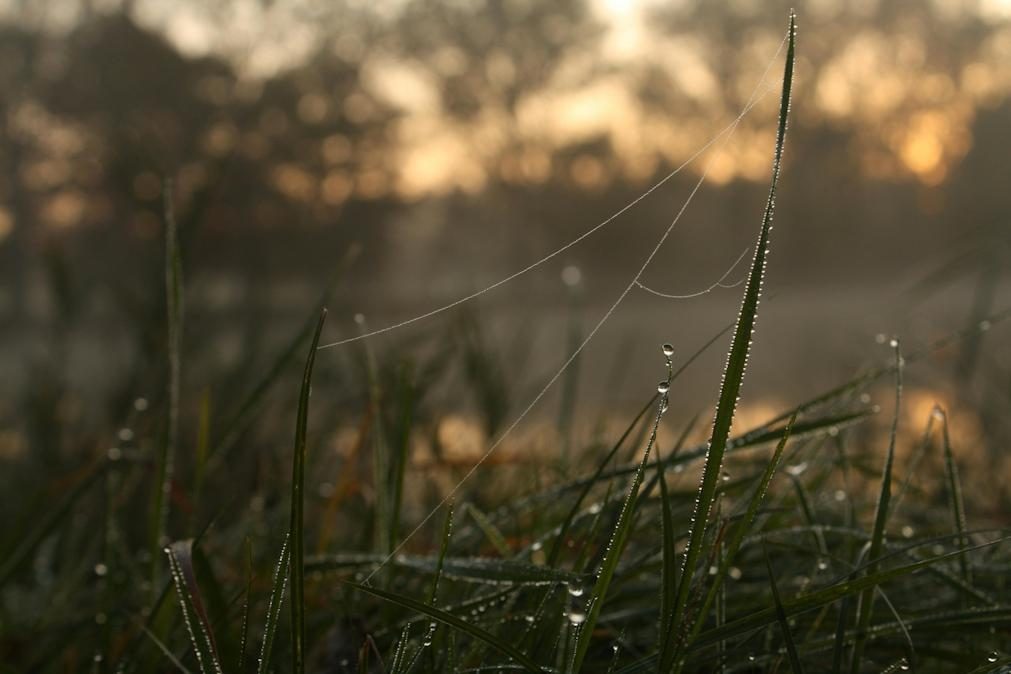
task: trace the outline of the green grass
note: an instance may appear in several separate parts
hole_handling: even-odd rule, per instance
[[[932,416],[912,462],[895,459],[905,437],[900,407],[902,376],[958,335],[854,377],[743,431],[733,423],[755,332],[788,117],[795,49],[792,16],[772,180],[738,319],[685,360],[656,360],[663,386],[641,383],[642,407],[619,432],[580,446],[574,381],[564,395],[557,454],[518,468],[487,466],[458,492],[441,528],[427,525],[402,547],[404,533],[443,499],[431,476],[464,474],[436,452],[428,474],[411,463],[414,440],[436,435],[447,386],[465,387],[489,436],[509,422],[511,367],[487,348],[474,318],[434,335],[435,351],[395,343],[387,352],[372,344],[328,352],[327,368],[314,366],[326,311],[314,310],[276,353],[255,357],[233,376],[189,396],[185,377],[182,269],[171,212],[167,213],[164,342],[153,379],[164,392],[147,413],[124,412],[113,428],[130,424],[138,441],[49,471],[42,483],[4,482],[24,494],[24,509],[7,518],[0,555],[0,671],[193,672],[670,672],[847,671],[994,672],[1009,664],[1011,532],[990,525],[959,476],[960,447],[943,411]],[[730,331],[732,335],[708,443],[692,444],[695,421],[668,407],[681,373]],[[895,377],[896,406],[890,433],[872,433],[873,409],[860,395]],[[942,434],[942,495],[933,495],[918,485],[936,418]],[[338,435],[353,438],[338,459],[327,441]]]

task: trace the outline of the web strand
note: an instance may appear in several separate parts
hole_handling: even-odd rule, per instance
[[[399,329],[435,316],[464,304],[498,288],[535,269],[576,245],[609,224],[635,206],[669,181],[697,159],[722,138],[736,129],[740,122],[775,86],[768,87],[759,94],[760,86],[768,72],[768,65],[759,84],[738,116],[678,166],[626,205],[607,218],[554,251],[514,273],[479,290],[429,311],[390,325],[350,337],[320,345],[317,350],[328,349],[359,341]],[[777,57],[785,42],[785,38],[776,53]]]
[[[656,256],[704,183],[715,158],[729,141],[744,115],[743,111],[728,128],[720,145],[707,162],[701,174],[681,207],[640,267],[635,275],[589,333],[533,399],[505,430],[498,437],[485,452],[431,511],[411,530],[364,580],[366,584],[401,551],[408,541],[421,530],[442,507],[453,499],[465,483],[490,457],[510,434],[527,416],[581,353],[613,314],[631,291],[639,284],[639,280]],[[746,112],[762,97],[759,92],[772,65],[786,42],[786,37],[770,60],[744,108]],[[581,236],[577,241],[589,235],[588,233]],[[711,146],[715,139],[705,146]],[[617,216],[612,216],[607,222]]]
[[[694,293],[686,294],[669,294],[658,291],[636,280],[636,285],[641,289],[656,296],[669,299],[690,299],[705,295],[717,288],[722,288],[729,289],[739,286],[744,280],[743,278],[733,283],[729,284],[725,283],[726,279],[737,267],[751,249],[750,247],[744,249],[740,255],[736,260],[718,280],[702,290]]]

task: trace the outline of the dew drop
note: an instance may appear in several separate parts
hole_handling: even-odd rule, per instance
[[[817,563],[817,569],[820,571],[824,571],[828,569],[828,565],[827,561],[823,559],[819,559]]]
[[[901,528],[901,535],[905,538],[911,538],[914,534],[914,530],[912,526],[906,525]]]
[[[118,437],[120,441],[125,442],[130,442],[134,437],[134,433],[132,429],[128,428],[123,428],[118,431]]]
[[[575,597],[581,597],[584,593],[584,589],[581,585],[567,585],[568,593],[569,595]]]
[[[104,625],[107,621],[107,616],[104,612],[100,612],[94,615],[94,619],[95,623],[99,625]]]
[[[670,385],[668,381],[663,381],[658,384],[657,389],[658,393],[663,394],[667,394],[670,389]]]
[[[893,337],[889,341],[889,346],[893,348],[897,348],[899,345],[899,340]]]
[[[834,493],[834,499],[838,502],[842,502],[846,500],[846,492],[841,489],[837,489]]]
[[[573,625],[580,625],[585,621],[586,617],[584,613],[576,611],[572,611],[568,613],[568,618],[569,622]]]
[[[989,663],[993,663],[997,662],[999,658],[999,654],[995,651],[993,652],[992,652],[988,655],[987,660]]]
[[[662,351],[665,357],[670,358],[674,355],[674,346],[669,343],[664,343],[662,346]]]
[[[107,459],[114,462],[119,461],[122,457],[122,450],[118,447],[112,447],[107,450]]]
[[[94,567],[94,572],[96,576],[101,577],[106,576],[108,572],[108,568],[106,564],[99,562]]]
[[[734,566],[729,568],[728,573],[731,579],[735,580],[739,580],[742,578],[743,574],[742,570],[738,567]]]
[[[530,614],[524,616],[524,620],[528,623],[532,624],[535,620],[535,619],[534,615]]]
[[[139,412],[142,412],[147,410],[149,406],[149,403],[147,399],[143,397],[139,397],[134,400],[133,405],[134,409]]]
[[[714,565],[711,565],[708,570],[709,575],[714,576],[716,575],[718,571],[718,567]]]
[[[535,541],[531,546],[531,550],[536,552],[537,551],[541,550],[543,546],[543,543],[539,541]]]
[[[982,320],[978,325],[978,329],[983,332],[988,331],[992,326],[991,322],[987,320]]]

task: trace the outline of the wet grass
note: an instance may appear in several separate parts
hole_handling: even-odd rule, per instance
[[[510,419],[506,364],[483,347],[471,321],[427,355],[348,348],[339,362],[349,377],[313,370],[326,310],[313,313],[272,358],[238,374],[246,386],[220,385],[225,394],[185,397],[182,381],[182,271],[173,223],[167,236],[164,399],[132,405],[118,445],[65,472],[53,466],[39,493],[7,518],[0,561],[0,671],[398,672],[508,671],[597,672],[926,672],[1005,671],[1009,667],[1011,530],[973,527],[973,500],[963,490],[945,413],[930,417],[919,454],[926,452],[936,418],[942,433],[945,497],[939,501],[912,487],[918,459],[896,474],[903,372],[927,353],[894,354],[894,362],[865,372],[742,432],[733,423],[755,331],[790,101],[795,46],[791,22],[772,184],[733,335],[708,443],[693,447],[687,440],[696,420],[680,423],[667,407],[680,373],[727,332],[721,331],[680,364],[669,344],[658,349],[659,386],[642,385],[643,406],[613,438],[603,434],[582,449],[574,443],[575,386],[566,387],[556,454],[524,467],[522,477],[500,478],[500,466],[486,466],[446,507],[442,527],[426,526],[406,540],[404,528],[427,520],[443,493],[410,463],[418,436],[437,437],[440,389],[460,365],[489,435]],[[895,421],[885,439],[855,432],[875,413],[860,394],[894,375]],[[461,475],[430,440],[436,467],[454,480]],[[325,440],[350,431],[352,438],[338,459]],[[294,442],[289,432],[257,421],[293,415]],[[302,384],[291,381],[292,365],[302,359]],[[190,436],[184,409],[196,418]]]

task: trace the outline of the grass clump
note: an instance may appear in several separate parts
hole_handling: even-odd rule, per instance
[[[159,441],[104,453],[57,482],[65,497],[42,514],[23,517],[0,554],[0,658],[11,671],[249,671],[332,672],[545,672],[996,671],[1011,664],[1006,648],[1011,606],[1006,597],[1011,538],[1004,529],[972,529],[945,417],[941,415],[948,500],[940,506],[929,502],[905,474],[899,496],[892,500],[902,372],[916,354],[856,377],[742,432],[733,424],[758,312],[786,131],[795,56],[795,28],[791,16],[772,183],[728,356],[709,441],[697,447],[688,441],[695,422],[681,423],[679,439],[668,446],[660,429],[671,420],[669,393],[693,355],[675,372],[672,347],[664,345],[666,376],[619,435],[592,451],[559,455],[578,476],[541,482],[505,501],[490,498],[483,484],[458,491],[439,532],[425,527],[442,495],[411,476],[411,438],[434,427],[433,397],[455,360],[449,347],[426,358],[347,351],[345,371],[363,373],[356,382],[313,370],[326,312],[314,313],[234,402],[235,411],[214,429],[205,395],[195,461],[188,462],[180,423],[182,276],[171,218],[168,226],[166,340],[169,365],[162,413],[136,425],[139,433]],[[875,448],[857,443],[854,429],[874,414],[859,394],[889,373],[896,376],[896,411],[882,472]],[[349,402],[312,393],[314,386],[329,393],[356,388],[365,405],[337,474],[319,438],[348,428],[336,414],[313,414],[312,401]],[[487,424],[498,428],[505,416],[501,366],[465,330],[463,370],[490,394],[482,397]],[[256,421],[269,402],[296,410],[292,454],[254,450]],[[301,385],[287,387],[286,374],[299,353],[305,355]],[[872,501],[848,486],[862,477],[879,488]],[[427,537],[404,540],[401,524],[419,520]],[[154,498],[153,518],[133,518],[130,511]],[[199,498],[187,499],[187,477],[204,486]],[[290,387],[298,398],[274,399]],[[563,414],[566,442],[572,414]],[[163,546],[166,531],[181,539]]]

